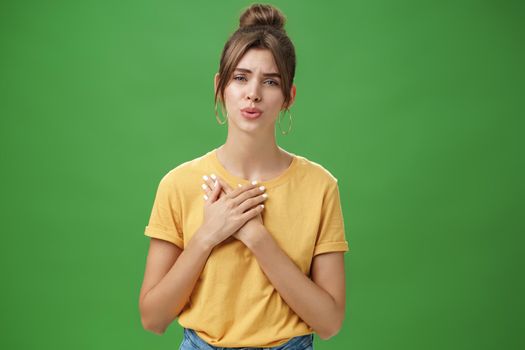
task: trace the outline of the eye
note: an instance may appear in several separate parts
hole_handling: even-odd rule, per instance
[[[246,79],[246,77],[242,75],[238,75],[233,77],[233,80],[242,81],[244,79]],[[269,79],[271,80],[267,80],[264,82],[270,82],[272,83],[268,85],[274,86],[278,86],[279,85],[277,81],[273,80]]]

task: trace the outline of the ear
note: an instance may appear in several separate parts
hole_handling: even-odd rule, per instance
[[[285,107],[289,109],[293,105],[295,101],[296,91],[296,85],[294,84],[293,83],[290,92],[290,100],[287,106]]]
[[[214,93],[216,93],[219,80],[219,73],[216,73],[214,77]]]

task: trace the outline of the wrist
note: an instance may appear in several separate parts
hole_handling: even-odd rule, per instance
[[[253,234],[247,236],[243,241],[244,244],[252,251],[254,250],[266,240],[269,236],[265,229],[265,227],[261,225],[261,227],[254,231]]]
[[[206,251],[211,251],[217,245],[211,238],[212,236],[210,232],[209,232],[205,229],[201,227],[196,231],[191,240],[193,241],[194,240],[196,245],[200,247],[202,249]]]

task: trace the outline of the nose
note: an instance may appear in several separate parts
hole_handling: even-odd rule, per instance
[[[259,93],[257,84],[250,84],[250,86],[248,88],[247,95],[247,99],[252,101],[255,102],[259,102],[261,98]],[[256,81],[256,79],[252,79],[255,81]]]
[[[260,99],[259,97],[251,94],[249,96],[248,94],[248,99],[254,101],[254,102],[258,102]]]

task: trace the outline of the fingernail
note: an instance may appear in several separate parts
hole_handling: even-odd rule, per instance
[[[213,180],[216,180],[216,175],[214,174],[212,174],[210,175]]]
[[[218,182],[216,179],[213,183],[213,187],[215,188],[216,186],[217,188]]]
[[[202,196],[204,197],[204,200],[208,200],[208,196],[206,195]]]
[[[264,208],[265,207],[264,204],[261,204],[261,207]]]
[[[263,198],[267,198],[268,197],[267,193],[265,193],[261,196],[263,196]]]
[[[238,184],[238,187],[242,187],[242,185],[240,184]]]
[[[261,186],[258,188],[262,191],[266,190],[265,189],[265,186]]]
[[[208,180],[208,176],[204,175],[203,178],[206,182]]]
[[[254,179],[251,183],[252,185],[256,185],[257,183],[256,179],[255,181]]]
[[[202,184],[201,186],[205,191],[207,189],[207,185],[206,184]]]

